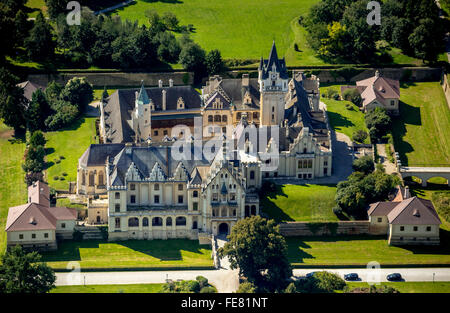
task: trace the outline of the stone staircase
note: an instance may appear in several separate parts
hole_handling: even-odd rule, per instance
[[[83,240],[103,240],[103,236],[102,232],[99,227],[93,226],[78,226],[74,228],[79,231],[83,234]]]

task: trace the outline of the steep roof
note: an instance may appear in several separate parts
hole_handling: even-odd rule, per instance
[[[49,186],[45,183],[38,181],[37,181],[28,187],[28,197],[29,203],[36,203],[48,207],[50,206],[50,190]]]
[[[357,87],[360,92],[363,99],[363,105],[366,105],[370,103],[375,100],[377,100],[385,105],[385,99],[400,99],[400,90],[399,81],[390,79],[383,77],[377,72],[376,75],[367,79],[356,82]]]
[[[24,97],[29,101],[33,100],[32,99],[32,94],[38,89],[44,90],[44,87],[30,81],[27,81],[17,84],[18,87],[22,88],[24,93]]]
[[[88,147],[79,160],[79,164],[84,167],[95,166],[102,166],[106,164],[107,157],[113,158],[126,146],[120,142],[119,144],[92,144]]]
[[[273,41],[273,43],[269,56],[270,57],[266,60],[261,59],[259,70],[262,71],[262,79],[264,79],[268,78],[268,73],[272,70],[272,66],[275,65],[276,71],[280,72],[280,78],[284,79],[288,79],[289,78],[287,72],[286,66],[285,59],[279,59],[278,56],[276,48],[275,41]]]
[[[387,215],[389,223],[393,224],[416,225],[440,225],[441,222],[437,213],[431,201],[423,199],[416,197],[412,197],[402,201]]]

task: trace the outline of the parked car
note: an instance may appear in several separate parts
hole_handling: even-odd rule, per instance
[[[402,279],[402,277],[400,273],[394,273],[387,275],[387,280],[390,281],[401,281]]]
[[[357,273],[348,273],[350,274],[345,274],[344,277],[345,280],[350,281],[354,281],[359,280],[359,277]]]

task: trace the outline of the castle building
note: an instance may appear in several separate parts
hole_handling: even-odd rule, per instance
[[[223,79],[219,76],[210,77],[202,89],[201,95],[190,86],[162,86],[147,88],[119,90],[104,100],[101,109],[100,130],[103,144],[91,145],[78,161],[77,194],[91,196],[108,195],[107,213],[110,239],[201,238],[203,234],[227,234],[238,220],[259,213],[258,192],[264,178],[302,179],[307,180],[332,175],[332,148],[329,125],[325,111],[319,108],[319,81],[315,76],[307,77],[301,72],[294,72],[289,79],[284,58],[279,60],[274,42],[268,60],[261,59],[257,79],[244,74],[239,79]],[[180,124],[184,127],[173,133]],[[199,120],[203,129],[196,125]],[[179,159],[180,152],[185,156]]]

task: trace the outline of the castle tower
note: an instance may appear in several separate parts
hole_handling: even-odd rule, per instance
[[[284,58],[279,60],[274,40],[268,60],[261,59],[258,71],[259,73],[258,79],[260,90],[260,125],[268,126],[269,125],[279,125],[284,119],[284,110],[285,106],[284,101],[284,97],[288,89],[288,75]]]
[[[136,93],[135,106],[132,118],[133,122],[133,128],[135,132],[136,136],[136,142],[146,141],[150,138],[151,134],[151,111],[150,102],[151,102],[145,89],[143,81],[142,82],[140,91]]]

